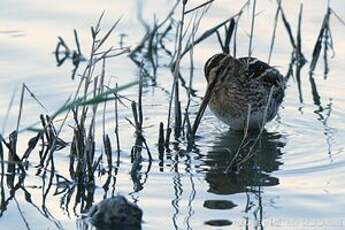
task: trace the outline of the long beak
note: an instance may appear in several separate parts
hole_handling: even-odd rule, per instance
[[[211,97],[211,94],[215,85],[215,81],[212,82],[211,81],[207,88],[205,95],[201,104],[198,112],[193,125],[192,129],[192,133],[193,137],[194,137],[196,133],[202,117],[205,111],[209,101]]]

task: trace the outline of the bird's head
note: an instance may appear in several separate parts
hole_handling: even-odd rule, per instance
[[[202,117],[216,85],[220,85],[234,77],[237,77],[241,69],[241,62],[237,59],[228,54],[220,53],[221,54],[216,54],[209,58],[204,67],[204,71],[208,84],[206,92],[201,104],[193,125],[192,132],[194,136],[196,132]]]
[[[234,76],[236,76],[239,71],[241,66],[241,62],[237,59],[228,54],[221,53],[217,54],[216,54],[209,58],[205,64],[204,69],[204,73],[207,80],[210,85],[213,81],[215,81],[219,82],[220,80],[224,81],[227,78]]]

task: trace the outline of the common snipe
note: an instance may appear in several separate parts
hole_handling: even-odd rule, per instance
[[[279,107],[282,102],[286,85],[286,81],[279,71],[267,64],[255,58],[249,57],[235,58],[227,54],[216,54],[209,59],[205,64],[204,71],[208,84],[206,92],[195,120],[192,130],[193,134],[195,134],[203,114],[208,104],[213,112],[220,120],[229,125],[231,129],[238,130],[248,129],[258,129],[264,126],[266,122],[271,121],[276,115]]]

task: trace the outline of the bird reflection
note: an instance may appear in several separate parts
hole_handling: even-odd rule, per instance
[[[209,168],[206,173],[205,180],[209,185],[208,192],[211,193],[225,195],[239,193],[245,193],[247,198],[247,203],[243,211],[246,213],[252,212],[258,229],[263,229],[263,214],[262,197],[263,187],[268,186],[275,186],[279,184],[279,179],[270,175],[273,172],[277,170],[282,163],[279,159],[282,154],[282,149],[285,145],[282,136],[278,133],[264,131],[261,133],[250,132],[243,143],[243,133],[230,132],[224,133],[217,137],[212,148],[205,157],[204,161]],[[204,207],[210,209],[232,209],[238,205],[228,200],[205,200]],[[235,155],[239,156],[248,154],[250,152],[255,153],[236,169],[225,172],[228,168],[229,164],[233,159]],[[205,221],[205,225],[218,226],[227,226],[232,225],[232,221],[223,219],[213,219]],[[246,228],[247,230],[250,224],[248,217],[244,217]],[[252,196],[257,202],[253,201]]]
[[[250,191],[252,186],[274,186],[279,184],[279,179],[270,175],[270,173],[277,170],[282,163],[279,160],[282,153],[281,150],[285,145],[281,140],[282,139],[280,134],[271,132],[263,131],[259,141],[253,149],[254,155],[235,172],[231,170],[227,175],[224,172],[228,166],[235,154],[238,150],[243,138],[243,134],[241,133],[229,131],[217,137],[213,147],[208,153],[204,162],[210,167],[206,174],[206,180],[209,185],[209,192],[217,194],[231,194]],[[247,137],[247,144],[240,149],[244,153],[249,151],[259,134],[257,133],[249,133]]]

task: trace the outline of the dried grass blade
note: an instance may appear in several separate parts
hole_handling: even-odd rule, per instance
[[[30,95],[41,107],[47,111],[48,111],[46,107],[41,102],[29,88],[26,84],[23,84],[23,85],[25,89],[26,90],[28,91]]]
[[[185,11],[185,15],[186,15],[195,11],[196,10],[208,5],[215,1],[216,0],[210,0],[204,3],[189,10],[187,10]]]
[[[345,22],[334,10],[330,8],[330,9],[333,14],[340,22],[341,23],[345,26]]]
[[[120,17],[114,24],[111,28],[106,34],[100,41],[97,46],[97,49],[99,49],[107,39],[114,30],[120,21],[121,19]]]

